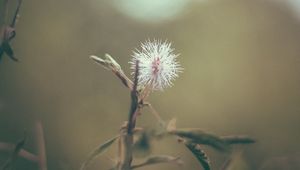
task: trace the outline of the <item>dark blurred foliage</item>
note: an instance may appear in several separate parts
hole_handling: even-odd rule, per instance
[[[111,54],[121,65],[129,76],[130,72],[128,61],[133,50],[144,40],[150,38],[167,39],[172,42],[176,52],[181,54],[179,59],[185,70],[176,81],[175,86],[162,92],[155,92],[150,98],[153,105],[166,120],[177,117],[179,127],[199,127],[219,135],[246,134],[255,138],[259,143],[236,149],[244,150],[237,161],[237,169],[266,169],[272,165],[284,166],[294,170],[299,168],[299,151],[300,136],[299,132],[300,72],[300,26],[299,17],[281,0],[240,0],[190,1],[178,15],[163,20],[151,21],[134,19],[117,9],[111,1],[97,0],[32,0],[23,2],[20,12],[21,16],[16,26],[18,31],[12,45],[20,62],[16,63],[5,57],[0,64],[0,141],[16,143],[27,129],[28,136],[25,148],[35,153],[33,124],[36,119],[41,119],[44,124],[49,169],[61,170],[77,170],[92,148],[117,134],[120,126],[127,117],[130,99],[128,90],[109,72],[92,62],[88,57],[93,54],[101,56],[105,53]],[[153,143],[152,153],[182,156],[185,170],[196,170],[200,168],[197,161],[187,149],[172,138]],[[228,155],[220,155],[206,147],[214,170],[221,165]],[[147,110],[138,121],[138,125],[149,127],[156,124],[155,119]],[[100,157],[89,169],[107,169],[112,165],[108,157]],[[20,169],[35,169],[36,165],[19,158],[17,166]],[[159,170],[182,169],[170,164],[166,164],[143,168],[147,170],[155,168]],[[107,156],[114,158],[116,150],[110,149]],[[9,155],[0,153],[1,163],[7,159]],[[10,8],[14,8],[16,2],[11,0]]]

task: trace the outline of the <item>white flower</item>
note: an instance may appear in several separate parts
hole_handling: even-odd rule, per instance
[[[139,63],[139,71],[138,82],[139,86],[149,87],[153,90],[162,90],[168,86],[172,86],[172,82],[178,75],[178,74],[182,69],[176,59],[178,55],[173,53],[174,49],[171,48],[171,44],[166,41],[164,42],[157,40],[151,41],[149,40],[141,44],[141,50],[136,50],[132,56],[132,60],[130,61],[131,65],[131,69],[135,70],[137,60]]]

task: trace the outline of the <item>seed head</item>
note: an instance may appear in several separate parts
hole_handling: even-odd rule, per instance
[[[174,49],[171,47],[171,43],[166,41],[164,42],[157,40],[151,41],[149,40],[141,44],[141,49],[136,49],[132,56],[132,60],[130,61],[131,65],[131,69],[135,70],[136,66],[136,61],[139,60],[139,73],[138,80],[139,86],[149,87],[153,90],[163,90],[164,88],[172,86],[172,82],[178,75],[178,74],[182,69],[176,59],[178,55],[173,53]]]

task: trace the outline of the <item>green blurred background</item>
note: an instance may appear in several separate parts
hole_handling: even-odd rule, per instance
[[[178,59],[185,70],[176,81],[174,87],[167,89],[163,92],[156,92],[151,95],[150,101],[166,120],[176,117],[178,121],[178,127],[199,127],[220,135],[247,134],[258,140],[256,144],[236,148],[243,152],[237,163],[236,170],[269,169],[295,170],[300,169],[300,104],[300,0],[294,0],[159,0],[42,0],[24,0],[21,9],[21,16],[17,26],[17,35],[12,44],[20,63],[14,63],[5,56],[0,65],[0,141],[14,143],[22,137],[24,130],[29,134],[26,149],[35,152],[33,125],[36,119],[42,120],[44,128],[49,170],[76,170],[95,146],[118,133],[119,127],[127,117],[130,99],[128,90],[109,72],[92,62],[88,56],[94,54],[102,57],[105,52],[111,54],[121,65],[129,76],[130,71],[128,62],[133,51],[142,42],[148,38],[167,39],[172,42],[176,52],[181,54]],[[146,170],[161,170],[198,170],[202,168],[191,154],[173,138],[154,143],[153,153],[180,155],[185,162],[184,168],[168,164],[142,168]],[[112,164],[108,157],[114,158],[115,149],[111,149],[105,157],[100,157],[91,165],[89,169],[108,169]],[[228,156],[217,152],[209,148],[205,148],[210,156],[213,169],[217,169]],[[149,127],[157,124],[147,108],[138,122],[139,125]],[[16,169],[37,169],[36,165],[20,158]],[[10,10],[15,8],[16,1],[10,0]],[[1,163],[7,158],[7,154],[0,154]],[[3,0],[1,1],[1,10],[3,10]]]

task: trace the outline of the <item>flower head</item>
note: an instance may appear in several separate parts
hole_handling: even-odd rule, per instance
[[[140,86],[149,87],[154,90],[161,90],[169,86],[172,86],[172,82],[178,75],[178,74],[182,69],[176,59],[178,55],[173,53],[174,49],[171,47],[171,43],[166,41],[164,42],[157,40],[151,41],[149,40],[141,44],[141,50],[136,50],[132,56],[131,65],[131,69],[135,70],[137,61],[139,62],[138,66],[139,71],[138,82]]]

